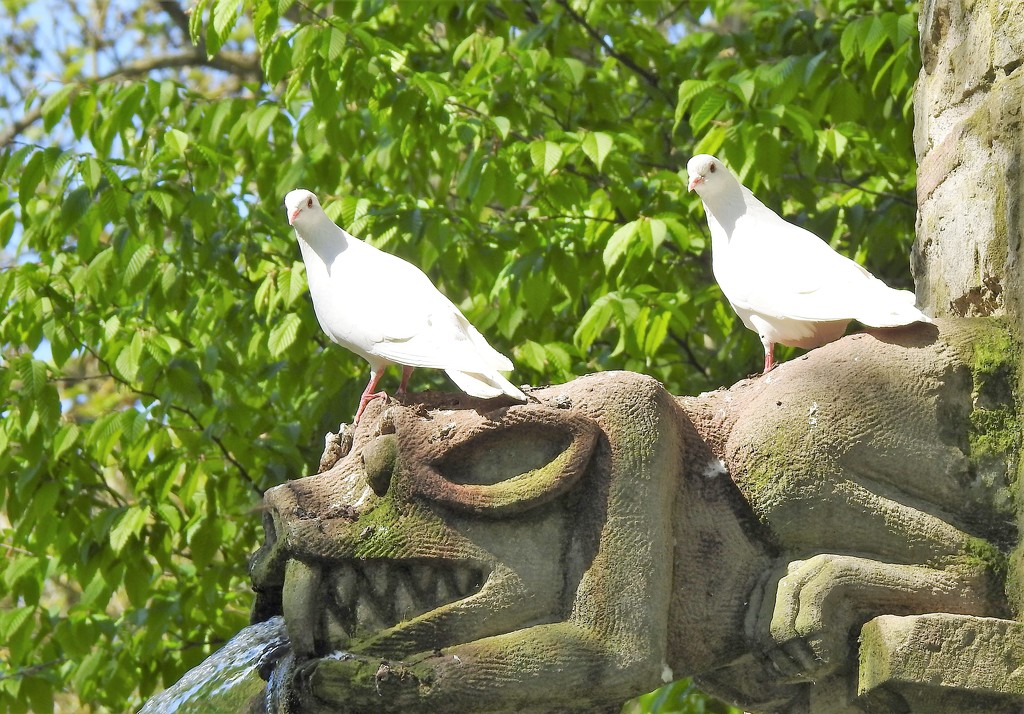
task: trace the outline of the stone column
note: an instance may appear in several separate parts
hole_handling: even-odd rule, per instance
[[[1024,38],[1024,0],[924,0],[920,19],[922,66],[915,97],[915,145],[918,162],[918,221],[913,263],[920,305],[937,316],[979,316],[1009,314],[1017,327],[1024,327],[1024,272],[1021,268],[1024,218]]]

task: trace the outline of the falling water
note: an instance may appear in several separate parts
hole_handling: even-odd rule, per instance
[[[270,702],[262,700],[272,696],[265,681],[276,661],[287,653],[289,643],[283,618],[279,616],[244,628],[221,648],[183,676],[178,682],[147,702],[138,714],[238,714],[242,712],[272,710]]]

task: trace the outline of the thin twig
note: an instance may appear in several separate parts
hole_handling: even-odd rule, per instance
[[[709,370],[699,362],[685,338],[682,338],[670,329],[668,332],[669,337],[680,347],[683,349],[689,363],[693,366],[705,377],[710,377]]]
[[[0,681],[33,675],[37,672],[57,666],[65,662],[67,659],[63,657],[42,663],[22,668],[8,674],[0,674]]]
[[[187,52],[149,57],[126,64],[106,74],[77,81],[78,86],[141,76],[157,70],[195,66],[206,66],[243,77],[262,79],[262,71],[258,58],[234,52],[222,52],[209,59],[201,48],[195,48]],[[5,130],[0,133],[0,149],[7,147],[23,132],[42,118],[42,107],[46,100],[43,96],[37,106],[15,121]]]
[[[658,77],[651,72],[639,66],[632,58],[619,52],[606,40],[604,36],[593,27],[569,5],[568,0],[558,0],[558,4],[562,6],[571,18],[578,24],[614,58],[642,78],[654,88],[665,94],[660,86]],[[666,97],[671,98],[666,93]]]

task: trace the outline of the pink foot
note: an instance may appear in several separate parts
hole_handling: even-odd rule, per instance
[[[371,369],[370,379],[360,399],[359,405],[354,420],[353,426],[358,425],[361,416],[368,403],[374,398],[387,396],[385,392],[373,392],[376,387],[383,373],[383,369],[377,370]]]
[[[382,391],[374,393],[365,394],[361,397],[358,409],[354,419],[353,427],[358,424],[362,414],[369,402],[378,397],[387,397],[386,393]]]

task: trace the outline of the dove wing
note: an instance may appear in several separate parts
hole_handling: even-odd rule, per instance
[[[369,352],[390,362],[415,367],[426,367],[477,372],[495,369],[507,371],[512,369],[511,362],[491,347],[454,304],[437,289],[422,271],[402,259],[364,245],[375,252],[371,266],[374,273],[380,276],[387,276],[388,286],[365,295],[361,306],[351,306],[362,313],[361,320],[374,332],[375,341]]]
[[[914,293],[891,289],[854,261],[838,253],[812,233],[782,219],[773,213],[770,223],[761,218],[758,228],[744,224],[732,248],[742,256],[736,282],[741,286],[729,300],[738,307],[776,318],[816,321],[828,321],[854,318],[875,326],[901,324],[925,317],[913,307]]]

